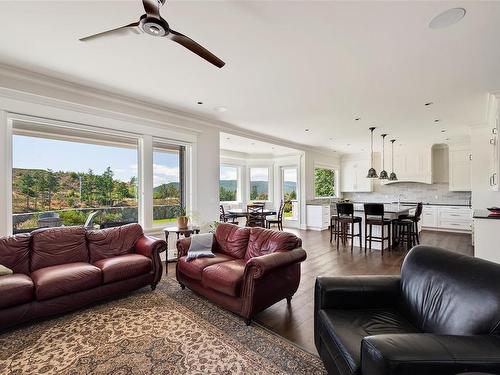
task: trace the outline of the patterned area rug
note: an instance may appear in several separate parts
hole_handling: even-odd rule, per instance
[[[118,375],[141,374],[266,374],[326,374],[319,358],[301,349],[284,339],[255,324],[249,327],[238,317],[221,309],[190,291],[180,289],[174,280],[166,277],[154,292],[145,288],[124,298],[101,304],[53,319],[31,324],[0,335],[0,374],[59,374],[109,374]]]

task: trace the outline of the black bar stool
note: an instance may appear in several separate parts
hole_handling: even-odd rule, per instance
[[[354,205],[351,203],[336,203],[337,213],[337,217],[335,223],[336,228],[334,234],[336,231],[337,247],[337,251],[339,248],[339,242],[341,238],[344,245],[345,245],[347,239],[351,239],[351,252],[353,251],[353,247],[354,237],[359,237],[360,248],[362,251],[362,218],[354,215]],[[358,222],[358,234],[354,234],[354,224]],[[349,226],[351,230],[349,234]]]
[[[418,202],[414,215],[402,215],[398,217],[398,219],[393,222],[393,230],[394,234],[393,243],[395,238],[402,244],[406,242],[408,250],[416,244],[420,244],[418,229],[418,223],[420,220],[423,208],[422,202]]]
[[[388,241],[388,248],[390,251],[391,245],[391,220],[384,217],[384,205],[381,203],[364,203],[365,225],[365,254],[367,249],[367,242],[369,242],[369,249],[372,250],[372,241],[381,243],[381,250],[383,256],[384,248],[384,241]],[[381,236],[375,236],[371,233],[374,225],[381,227]],[[388,234],[386,237],[384,234],[386,225],[388,229]]]

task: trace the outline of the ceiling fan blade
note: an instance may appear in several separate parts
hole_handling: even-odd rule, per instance
[[[190,38],[180,33],[170,29],[170,33],[166,36],[170,39],[180,44],[194,53],[211,63],[221,69],[226,63],[220,59],[212,53]]]
[[[160,2],[157,0],[142,0],[145,11],[148,17],[151,17],[159,19],[160,17],[160,9],[159,11],[160,6]],[[165,3],[161,0],[161,4]]]
[[[135,22],[128,25],[113,29],[89,36],[79,39],[81,41],[88,41],[90,40],[108,36],[115,35],[120,35],[126,34],[130,32],[139,33],[141,32],[139,28],[138,29],[139,22]]]

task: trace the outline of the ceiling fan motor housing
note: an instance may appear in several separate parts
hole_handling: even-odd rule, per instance
[[[169,34],[170,31],[168,23],[163,19],[159,19],[148,17],[144,15],[140,20],[139,27],[146,33],[153,36],[158,37],[163,37]]]

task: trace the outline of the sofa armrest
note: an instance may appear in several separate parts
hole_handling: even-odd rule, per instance
[[[246,270],[250,270],[250,274],[255,280],[263,277],[274,269],[290,265],[304,261],[307,256],[305,250],[301,248],[297,248],[290,251],[277,252],[249,259],[246,264]]]
[[[361,367],[363,375],[419,375],[423,374],[434,375],[458,374],[464,372],[479,372],[500,374],[500,337],[492,335],[468,336],[423,334],[387,334],[365,337],[361,345]]]
[[[135,253],[146,256],[151,258],[156,252],[158,254],[166,250],[166,242],[163,240],[157,238],[144,235],[136,241],[135,248]]]
[[[400,276],[348,276],[346,277],[319,277],[316,279],[315,292],[315,310],[334,308],[341,309],[374,308],[390,306],[396,306],[400,293]]]
[[[183,256],[187,255],[191,242],[191,238],[189,237],[185,238],[184,238],[177,240],[176,245],[178,253],[178,258],[180,258]]]

